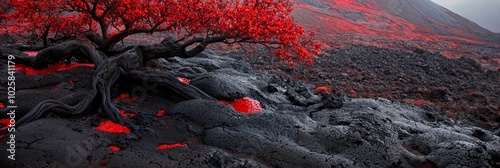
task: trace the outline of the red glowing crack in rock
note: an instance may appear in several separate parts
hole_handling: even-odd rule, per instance
[[[121,109],[120,111],[120,115],[124,117],[130,116],[131,117],[135,117],[137,114],[133,112],[126,112],[125,110]]]
[[[5,119],[0,119],[0,125],[2,125],[2,127],[0,127],[0,130],[4,130],[7,129],[10,123],[10,120],[12,119],[8,118],[3,118]]]
[[[189,85],[190,81],[188,78],[181,77],[177,77],[178,80],[187,85],[188,83]]]
[[[25,51],[22,53],[24,53],[31,57],[35,57],[38,53],[39,52],[33,51]]]
[[[331,93],[332,91],[331,87],[324,86],[320,86],[315,89],[315,93]]]
[[[109,120],[102,122],[96,129],[100,131],[112,133],[124,133],[128,134],[130,133],[130,129],[122,125],[115,123],[110,120]]]
[[[120,115],[124,117],[127,117],[129,115],[125,112],[126,111],[122,109],[121,111],[120,109]]]
[[[113,99],[114,102],[128,101],[129,102],[135,102],[138,100],[134,97],[131,97],[129,93],[123,93],[118,96],[114,98]]]
[[[157,146],[157,149],[160,150],[169,149],[182,147],[186,147],[187,145],[188,144],[176,143],[174,144],[162,144]]]
[[[0,130],[4,130],[8,128],[10,123],[10,118],[3,118],[5,119],[0,119],[0,124],[2,127],[1,126]],[[0,134],[0,139],[4,138],[5,136],[4,134]]]
[[[164,115],[166,111],[163,109],[162,109],[158,111],[156,115],[159,117]]]
[[[112,146],[107,147],[111,150],[111,151],[115,153],[121,150],[122,149],[117,146],[112,145]]]
[[[227,104],[232,105],[235,110],[235,111],[243,113],[253,113],[260,112],[263,110],[261,106],[259,101],[246,97],[234,101],[230,102],[229,102],[221,100],[220,102],[224,103],[222,104]]]

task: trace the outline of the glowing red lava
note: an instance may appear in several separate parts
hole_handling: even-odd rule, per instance
[[[358,95],[358,93],[357,92],[353,90],[350,90],[348,91],[349,95],[350,95],[354,97],[357,97]]]
[[[189,85],[190,81],[188,78],[178,77],[177,78],[178,80],[187,85],[188,83]]]
[[[71,69],[78,67],[92,67],[96,66],[94,64],[86,63],[77,63],[67,64],[61,63],[57,63],[45,69],[38,69],[38,70],[28,66],[21,64],[16,64],[15,69],[16,70],[23,73],[27,75],[40,75],[49,74],[53,72],[63,71]]]
[[[126,112],[125,110],[121,109],[120,111],[120,115],[124,117],[130,116],[131,117],[135,117],[137,114],[133,112]]]
[[[243,113],[253,113],[260,112],[263,110],[261,106],[259,101],[246,97],[230,102],[220,100],[222,101],[219,102],[222,102],[224,104],[228,104],[232,105],[235,110],[235,111]]]
[[[315,93],[331,93],[332,89],[330,87],[324,86],[320,86],[315,89]]]
[[[129,115],[124,111],[126,110],[121,109],[120,111],[120,115],[124,117],[127,117]]]
[[[115,146],[113,145],[108,147],[111,151],[115,153],[121,150],[118,146]]]
[[[123,93],[118,96],[114,98],[113,99],[114,102],[128,101],[129,102],[135,102],[138,100],[134,97],[132,97],[128,94],[130,93]]]
[[[158,111],[156,115],[159,117],[164,115],[166,111],[163,109],[162,109]]]
[[[96,129],[100,131],[112,133],[124,133],[128,134],[130,133],[130,129],[122,125],[115,123],[110,120],[109,120],[102,122]]]
[[[188,144],[176,143],[174,144],[162,144],[157,146],[157,149],[160,150],[169,149],[181,147],[186,147],[187,145]]]
[[[26,51],[22,52],[24,53],[31,57],[35,57],[38,53],[37,51]]]
[[[0,102],[0,109],[4,108],[5,107],[4,103]]]
[[[7,129],[10,123],[10,120],[12,119],[8,118],[3,118],[5,119],[0,119],[0,124],[4,125],[1,127],[0,126],[0,130],[4,130]]]

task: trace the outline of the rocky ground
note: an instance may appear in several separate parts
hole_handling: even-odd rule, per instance
[[[132,125],[127,128],[118,127],[113,130],[121,133],[102,132],[101,126],[109,120],[105,114],[98,109],[89,109],[87,114],[79,116],[62,116],[50,113],[40,119],[16,128],[16,161],[7,160],[8,152],[0,152],[0,165],[6,167],[332,167],[500,167],[500,133],[498,129],[499,71],[486,71],[469,59],[449,60],[436,54],[420,51],[412,53],[359,46],[349,48],[332,50],[327,57],[320,58],[314,67],[281,68],[271,60],[265,59],[244,58],[248,63],[235,54],[230,57],[222,57],[208,51],[195,58],[161,60],[149,65],[151,73],[170,73],[189,79],[191,84],[220,100],[231,101],[247,97],[260,101],[263,111],[253,113],[236,112],[234,107],[217,101],[195,100],[181,100],[166,88],[153,84],[122,79],[112,91],[115,96],[134,90],[146,90],[141,94],[131,93],[132,98],[115,100],[128,109],[123,114]],[[57,99],[73,104],[89,91],[93,69],[89,67],[79,67],[70,70],[42,75],[30,76],[18,73],[16,77],[17,87],[18,115],[26,114],[37,102],[48,99]],[[447,117],[444,113],[473,116],[472,120],[459,120]],[[1,73],[0,93],[5,96],[6,74]],[[5,54],[21,54],[16,52],[3,50],[2,71],[6,71]],[[487,117],[471,112],[482,105],[484,112]],[[5,145],[11,138],[4,137],[0,142]],[[0,119],[5,117],[5,110],[1,111]],[[409,106],[406,101],[421,106]],[[5,102],[7,98],[1,97],[0,102]],[[325,84],[327,88],[315,89]],[[454,109],[452,104],[462,105]],[[359,97],[386,97],[382,98],[363,98]]]
[[[416,48],[409,51],[385,49],[357,45],[344,48],[330,50],[317,60],[315,66],[299,66],[292,69],[285,64],[281,64],[269,57],[241,57],[252,64],[255,69],[265,72],[270,71],[284,76],[311,84],[316,87],[324,86],[336,93],[346,94],[352,97],[358,97],[371,98],[380,97],[419,106],[429,106],[437,109],[441,113],[453,118],[466,119],[473,122],[478,126],[484,127],[494,130],[498,130],[500,121],[500,71],[482,66],[470,58],[449,59],[438,53],[429,52]]]

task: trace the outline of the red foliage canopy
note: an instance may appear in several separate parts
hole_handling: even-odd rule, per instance
[[[224,43],[251,43],[262,44],[272,48],[274,54],[279,58],[293,64],[297,60],[303,62],[311,61],[312,56],[318,54],[320,45],[313,42],[301,27],[295,24],[289,15],[292,10],[292,4],[287,0],[234,0],[228,1],[212,0],[105,0],[10,0],[9,2],[15,9],[7,17],[20,32],[37,32],[45,38],[49,36],[79,34],[89,30],[100,33],[103,39],[100,49],[107,51],[116,43],[130,35],[140,33],[169,32],[176,35],[177,41],[189,40],[195,38],[207,39],[213,37],[224,37]]]

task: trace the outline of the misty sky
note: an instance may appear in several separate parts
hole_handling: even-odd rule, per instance
[[[497,33],[500,33],[500,0],[431,0],[438,4],[470,20],[475,22],[481,26],[490,30]]]

